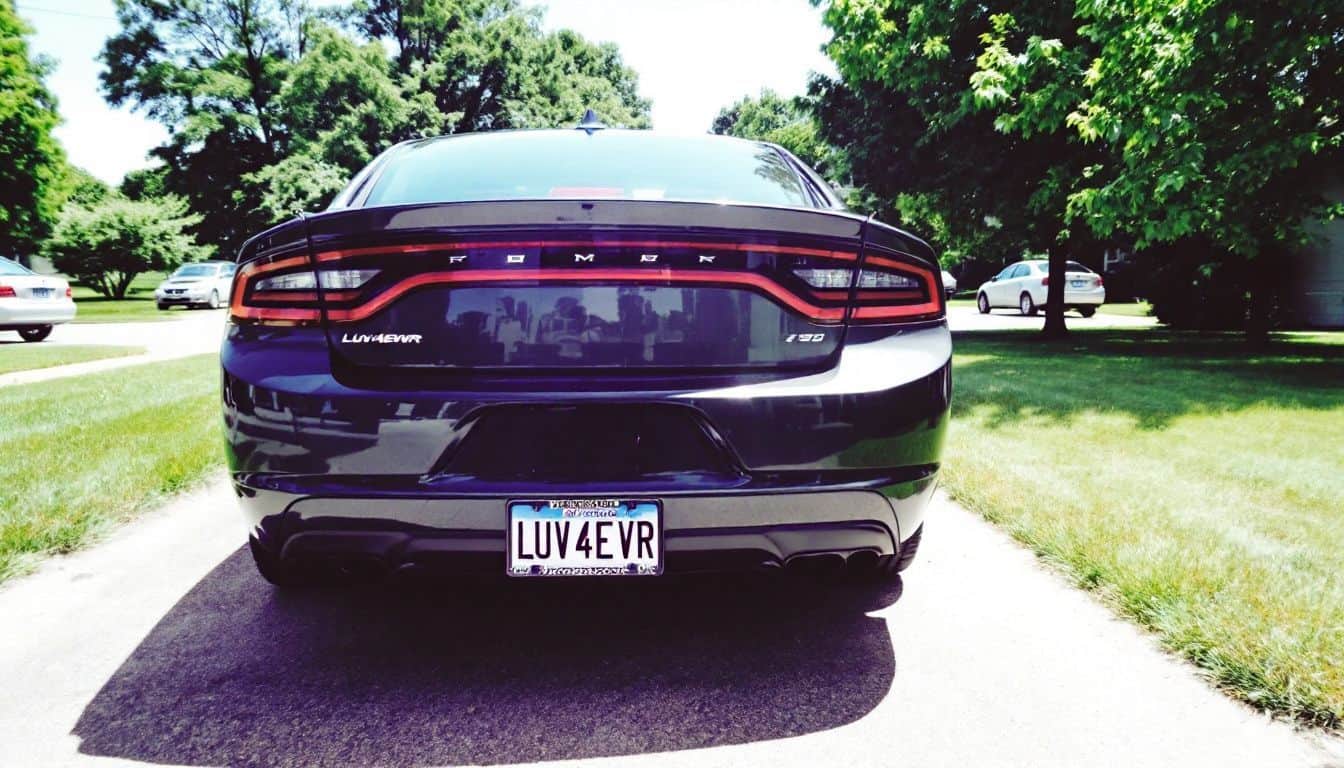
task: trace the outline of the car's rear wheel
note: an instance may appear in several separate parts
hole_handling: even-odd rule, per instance
[[[1032,298],[1029,293],[1024,292],[1020,297],[1019,306],[1021,314],[1025,316],[1034,316],[1037,312],[1037,308]]]
[[[314,581],[309,572],[293,563],[286,563],[254,538],[249,538],[249,548],[257,570],[264,579],[274,585],[283,588],[299,588],[312,585]]]
[[[53,329],[53,325],[43,325],[19,329],[18,332],[25,342],[39,342],[47,338],[51,333]]]
[[[170,309],[170,305],[160,302],[156,303],[156,305],[158,310],[163,311],[167,311]]]
[[[208,304],[210,309],[218,309],[223,306],[218,290],[214,290],[211,295]]]
[[[990,306],[987,297],[984,293],[980,293],[977,298],[977,307],[980,314],[988,314],[990,311]]]
[[[1082,307],[1077,309],[1081,316],[1085,318],[1090,318],[1096,313],[1096,309],[1092,307]]]

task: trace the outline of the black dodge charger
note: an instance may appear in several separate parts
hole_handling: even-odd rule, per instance
[[[389,149],[358,174],[326,211],[282,224],[252,238],[241,250],[222,355],[223,406],[233,484],[249,522],[251,550],[261,575],[278,585],[298,585],[339,573],[383,573],[430,568],[501,572],[515,577],[628,576],[749,569],[833,570],[864,579],[889,578],[909,564],[918,546],[948,422],[951,345],[938,266],[928,244],[900,229],[847,211],[818,174],[776,145],[730,138],[610,129],[587,120],[579,129],[487,133],[411,141]]]

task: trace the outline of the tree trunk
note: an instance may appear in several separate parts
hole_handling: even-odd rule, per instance
[[[1045,322],[1041,336],[1047,339],[1062,339],[1068,337],[1068,331],[1064,317],[1064,296],[1066,265],[1068,254],[1067,245],[1057,243],[1051,246],[1049,253],[1047,298],[1045,309]]]
[[[1275,275],[1271,265],[1287,263],[1283,255],[1270,248],[1263,248],[1251,259],[1248,271],[1250,275],[1249,306],[1244,331],[1246,344],[1257,347],[1267,344],[1272,323],[1273,307],[1276,298]]]
[[[121,273],[115,282],[113,298],[120,300],[125,298],[126,293],[130,285],[133,281],[137,273]]]

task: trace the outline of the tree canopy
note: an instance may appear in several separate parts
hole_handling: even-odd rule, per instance
[[[67,205],[51,237],[45,243],[44,252],[57,268],[105,296],[123,298],[132,281],[138,274],[149,271],[169,271],[184,262],[206,258],[212,249],[198,245],[186,230],[199,222],[199,217],[188,213],[185,201],[169,197],[138,201],[128,200],[118,195],[110,195],[90,206]]]
[[[1082,234],[1069,228],[1064,211],[1072,183],[1090,163],[1091,149],[1063,124],[1006,124],[987,93],[982,72],[993,41],[1002,37],[1004,45],[1066,34],[1073,24],[1068,7],[1024,1],[998,4],[998,14],[981,3],[958,0],[932,4],[916,0],[834,0],[823,14],[834,35],[828,49],[842,80],[815,79],[812,86],[824,135],[847,153],[851,173],[877,213],[893,214],[931,237],[956,260],[970,256],[1006,263],[1029,253],[1049,253],[1054,296],[1047,302],[1047,332],[1058,335],[1064,331],[1062,292],[1064,263]],[[1038,76],[1042,89],[1066,87],[1079,62],[1067,59],[1054,72],[1042,67]],[[1011,11],[1014,24],[1003,21]]]
[[[358,0],[352,6],[315,9],[301,0],[116,0],[120,32],[104,46],[103,92],[113,105],[129,104],[169,127],[170,139],[154,152],[164,163],[162,190],[184,197],[202,220],[195,229],[203,240],[231,253],[244,238],[296,209],[322,205],[351,174],[384,147],[407,138],[495,128],[548,127],[575,123],[587,107],[595,108],[607,123],[647,127],[649,103],[638,95],[637,79],[613,45],[591,43],[571,31],[544,32],[539,12],[522,8],[516,0]]]
[[[763,89],[757,97],[747,96],[720,110],[711,126],[712,133],[770,142],[780,145],[822,174],[833,178],[838,170],[836,150],[823,140],[813,111],[804,98],[786,98],[769,89]]]
[[[65,175],[64,155],[52,133],[58,122],[55,99],[43,82],[50,65],[30,55],[26,40],[29,30],[16,14],[11,0],[0,0],[0,255],[30,255],[47,234],[58,213],[60,205],[58,189]]]
[[[834,0],[825,3],[824,19],[835,34],[828,50],[842,76],[837,83],[819,77],[812,85],[825,138],[843,149],[871,204],[921,226],[952,255],[984,254],[1004,262],[1027,250],[1059,255],[1113,241],[1148,249],[1160,263],[1176,252],[1198,250],[1205,261],[1241,260],[1254,268],[1225,270],[1224,277],[1241,281],[1228,297],[1263,293],[1277,260],[1307,240],[1313,221],[1340,215],[1342,206],[1323,197],[1329,175],[1341,167],[1344,85],[1344,14],[1333,0],[1079,0],[1064,4]],[[1267,296],[1243,308],[1249,327],[1274,301]]]

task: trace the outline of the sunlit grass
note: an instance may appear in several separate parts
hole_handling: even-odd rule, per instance
[[[89,345],[57,345],[42,343],[17,343],[0,345],[0,374],[44,368],[108,358],[140,354],[145,351],[142,347]]]
[[[1105,303],[1097,309],[1103,314],[1140,317],[1147,317],[1152,314],[1150,304],[1145,301],[1130,301],[1124,302]]]
[[[161,273],[141,273],[132,282],[124,299],[111,299],[100,295],[91,288],[71,281],[72,293],[77,309],[75,323],[114,322],[139,322],[171,319],[173,312],[158,310],[152,293],[165,276]]]
[[[186,359],[147,364],[42,383],[0,388],[0,531],[0,582],[28,568],[39,555],[75,550],[112,526],[160,502],[166,496],[189,486],[220,466],[222,454],[218,394],[218,363],[216,355],[203,355]]]
[[[954,498],[998,524],[1119,610],[1155,632],[1167,647],[1193,661],[1229,692],[1265,709],[1336,727],[1344,717],[1344,396],[1344,349],[1329,337],[1276,343],[1252,354],[1237,338],[1202,339],[1154,331],[1075,333],[1071,341],[1055,345],[1024,336],[961,335],[956,339],[954,414],[945,463],[945,480]]]

